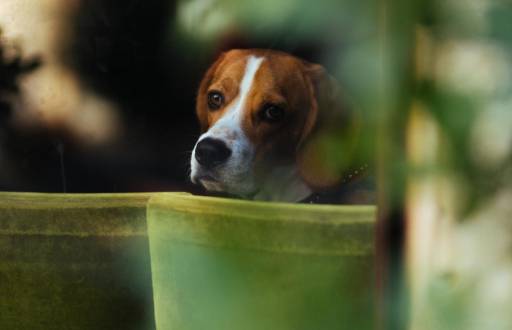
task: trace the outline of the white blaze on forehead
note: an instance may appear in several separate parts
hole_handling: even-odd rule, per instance
[[[261,57],[249,56],[246,64],[245,71],[239,86],[239,92],[237,97],[234,102],[219,121],[214,124],[206,134],[208,136],[217,136],[226,134],[225,130],[228,129],[231,133],[235,132],[239,133],[241,131],[242,117],[244,106],[247,100],[247,98],[251,90],[255,76],[261,64],[264,59]]]
[[[259,68],[263,60],[264,59],[260,57],[250,56],[247,62],[245,71],[239,90],[239,98],[233,110],[236,111],[241,110],[251,89],[252,84],[257,71]]]
[[[231,157],[220,167],[215,170],[221,181],[230,180],[236,177],[240,180],[240,178],[248,176],[251,169],[254,147],[247,137],[244,133],[242,127],[244,109],[254,81],[257,72],[265,58],[252,56],[247,57],[244,73],[239,85],[238,94],[223,116],[206,132],[200,136],[196,145],[205,138],[209,137],[223,141],[231,151]],[[195,158],[195,146],[191,158],[191,176],[193,177],[201,172],[201,167],[197,162]]]
[[[256,74],[262,63],[265,58],[252,56],[247,57],[244,73],[239,85],[237,96],[222,117],[205,133],[198,139],[198,143],[207,137],[217,139],[223,141],[231,151],[231,157],[224,163],[215,169],[215,174],[218,180],[222,183],[219,187],[223,185],[232,192],[248,193],[254,189],[251,175],[254,147],[243,131],[242,126],[244,111]],[[201,167],[195,159],[195,147],[194,149],[191,164],[191,176],[193,177],[202,171]],[[203,183],[207,189],[220,190],[213,186],[208,188],[208,182]]]

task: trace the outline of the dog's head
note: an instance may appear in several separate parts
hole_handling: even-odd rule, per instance
[[[306,197],[314,180],[308,180],[303,166],[296,165],[304,159],[302,152],[324,117],[323,112],[332,111],[337,86],[320,65],[307,62],[285,53],[274,51],[252,50],[232,50],[222,54],[206,73],[199,87],[196,110],[203,134],[199,137],[191,157],[191,181],[202,184],[209,191],[221,191],[249,198],[287,200],[291,201]]]

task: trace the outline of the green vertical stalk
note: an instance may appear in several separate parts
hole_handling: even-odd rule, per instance
[[[379,289],[378,322],[380,329],[406,329],[408,322],[408,308],[405,278],[404,256],[405,218],[405,183],[406,177],[405,130],[414,88],[414,33],[418,15],[419,1],[395,0],[381,0],[379,6],[380,37],[379,60],[380,64],[379,83],[378,135],[377,150],[378,199],[377,248],[377,285]]]

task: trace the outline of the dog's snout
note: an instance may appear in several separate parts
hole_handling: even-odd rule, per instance
[[[203,166],[207,168],[211,168],[215,166],[219,165],[225,162],[231,155],[232,151],[226,145],[223,141],[217,139],[211,138],[203,138],[197,145],[195,151],[195,157],[198,163]]]

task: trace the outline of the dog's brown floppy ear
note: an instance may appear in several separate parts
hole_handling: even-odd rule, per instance
[[[200,84],[197,96],[196,103],[196,114],[198,118],[200,126],[201,132],[205,132],[208,127],[208,120],[207,97],[207,92],[208,88],[211,84],[217,70],[217,69],[222,62],[225,56],[225,53],[221,53],[217,59],[209,68],[203,78]]]
[[[341,182],[344,170],[350,166],[350,156],[354,148],[352,144],[355,126],[346,101],[343,96],[339,84],[321,65],[304,62],[305,68],[306,81],[310,85],[311,99],[310,111],[304,127],[297,155],[297,161],[299,172],[305,182],[315,190],[321,190],[336,186]]]

